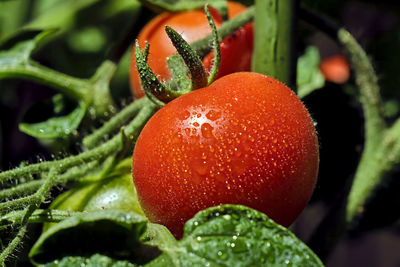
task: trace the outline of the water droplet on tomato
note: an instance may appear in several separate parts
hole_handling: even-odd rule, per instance
[[[190,136],[191,130],[190,128],[185,128],[184,130],[187,136]]]
[[[185,120],[189,118],[190,116],[190,112],[186,110],[184,112],[180,114],[178,118],[181,120]]]
[[[214,121],[220,118],[221,116],[221,112],[216,110],[210,110],[206,115],[206,116],[209,120]]]
[[[214,137],[212,132],[214,128],[208,123],[203,123],[201,127],[201,130],[203,137],[207,138],[211,138]]]

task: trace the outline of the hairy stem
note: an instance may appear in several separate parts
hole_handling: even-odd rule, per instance
[[[360,97],[360,101],[362,105],[365,119],[365,130],[366,134],[365,139],[366,140],[365,147],[366,150],[375,149],[375,145],[379,144],[382,136],[383,131],[386,127],[383,114],[382,102],[379,91],[378,79],[371,63],[366,53],[351,34],[343,28],[338,31],[338,39],[345,49],[349,57],[354,72],[356,85],[359,89]]]
[[[46,181],[33,196],[34,197],[28,207],[25,209],[22,221],[22,225],[17,234],[14,238],[8,245],[0,254],[0,266],[4,265],[6,259],[16,248],[21,242],[26,233],[29,218],[45,199],[47,196],[51,188],[53,187],[55,178],[58,172],[58,167],[53,167],[50,171],[47,177]]]
[[[394,165],[400,163],[400,119],[398,119],[393,126],[385,130],[381,134],[381,140],[376,140],[378,144],[370,144],[376,148],[371,150],[364,149],[362,157],[358,166],[350,193],[347,200],[346,221],[350,224],[354,222],[365,210],[365,206],[373,194],[374,190],[380,185],[386,174],[392,169]]]
[[[49,209],[43,210],[44,209],[39,209],[34,211],[28,219],[28,223],[34,223],[55,222],[59,222],[81,212],[76,212],[70,211]],[[9,213],[1,218],[0,223],[1,227],[5,230],[7,226],[18,224],[22,224],[25,212],[25,211],[20,210],[18,211],[14,211]]]
[[[75,166],[86,164],[95,161],[101,161],[106,157],[118,151],[121,145],[122,141],[120,134],[119,134],[103,144],[90,150],[89,150],[77,155],[58,160],[38,163],[7,171],[0,173],[0,182],[4,182],[13,179],[30,174],[45,172],[54,166],[58,166],[60,172],[63,172]],[[130,139],[134,139],[140,129],[156,110],[156,106],[150,103],[142,108],[142,109],[132,122],[128,124],[125,129],[125,133]]]
[[[113,117],[108,121],[100,128],[90,135],[85,137],[83,140],[83,145],[87,148],[92,148],[97,145],[102,141],[104,141],[105,137],[114,131],[122,126],[130,119],[135,115],[136,115],[138,111],[148,104],[148,98],[143,98],[133,102]]]
[[[1,253],[0,256],[0,266],[5,266],[5,262],[6,260],[13,251],[19,246],[27,231],[27,224],[23,224],[25,225],[22,225],[18,231],[18,232],[14,238]]]
[[[44,183],[44,179],[39,179],[41,180],[36,180],[17,185],[7,189],[3,189],[0,193],[0,200],[11,199],[16,197],[20,197],[30,195],[34,193]],[[71,168],[65,173],[56,177],[57,185],[63,185],[78,178],[83,176],[95,168],[99,166],[99,161],[91,162],[85,166],[81,166],[78,168]]]

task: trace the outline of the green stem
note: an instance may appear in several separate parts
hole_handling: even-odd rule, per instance
[[[144,106],[141,110],[137,115],[134,120],[126,126],[124,131],[126,136],[131,140],[133,140],[139,135],[139,131],[145,124],[158,108],[157,106],[149,101],[148,100],[148,104]],[[122,144],[121,135],[120,137],[121,133],[115,138],[119,138],[119,139]]]
[[[54,166],[58,166],[60,172],[63,172],[75,166],[89,163],[93,161],[101,161],[106,157],[118,151],[119,147],[121,146],[122,140],[120,134],[119,134],[100,146],[77,155],[68,157],[60,160],[38,163],[7,171],[0,173],[0,183],[20,177],[29,174],[33,174],[47,171]],[[156,106],[150,103],[144,107],[135,118],[125,129],[125,134],[132,140],[137,136],[140,129],[156,110]]]
[[[347,222],[351,222],[364,210],[364,206],[374,190],[381,182],[385,174],[392,168],[395,161],[387,159],[389,155],[393,154],[393,148],[396,142],[398,142],[400,136],[396,137],[392,136],[387,129],[383,114],[382,102],[380,97],[378,80],[372,65],[365,52],[351,34],[344,29],[339,29],[338,34],[338,39],[345,49],[349,57],[352,66],[354,70],[355,81],[359,89],[360,99],[364,114],[365,120],[365,140],[363,153],[355,175],[352,187],[348,199],[346,217]],[[396,124],[394,128],[399,128]]]
[[[0,183],[2,183],[10,180],[14,180],[20,177],[27,176],[25,175],[31,174],[35,174],[48,171],[54,164],[54,162],[59,162],[57,161],[44,161],[46,162],[42,162],[21,167],[17,167],[16,169],[0,172]],[[60,162],[63,160],[59,160]]]
[[[112,61],[106,60],[108,61],[103,62],[101,66],[97,70],[90,80],[92,86],[92,90],[90,90],[91,94],[92,105],[94,108],[94,114],[90,114],[98,117],[108,117],[110,111],[113,111],[113,101],[111,96],[109,87],[110,81],[114,75],[116,71],[117,67]],[[89,94],[89,92],[86,93]]]
[[[12,200],[6,202],[0,203],[0,214],[4,214],[5,211],[20,209],[25,207],[30,203],[35,200],[36,200],[37,196],[34,194],[32,195]]]
[[[11,78],[19,78],[34,81],[54,88],[60,92],[70,97],[79,101],[84,101],[88,106],[90,105],[93,107],[89,110],[93,117],[107,117],[109,112],[112,108],[114,103],[110,94],[109,83],[116,70],[116,65],[110,61],[105,61],[98,69],[91,79],[81,79],[70,76],[51,69],[41,65],[34,61],[30,60],[26,64],[22,65],[0,67],[0,79]]]
[[[340,28],[337,34],[338,39],[345,49],[349,57],[353,70],[354,68],[355,81],[359,89],[360,97],[360,101],[362,105],[365,119],[365,130],[366,134],[365,139],[366,140],[365,149],[369,150],[370,149],[374,150],[376,146],[380,143],[383,131],[386,127],[386,124],[384,120],[382,104],[379,91],[378,79],[371,63],[366,53],[351,34],[346,29]]]
[[[254,49],[252,61],[252,71],[269,75],[291,86],[294,85],[294,81],[291,81],[293,68],[292,66],[293,62],[292,58],[293,56],[292,49],[294,36],[293,31],[295,0],[255,0],[255,8],[256,8],[254,21],[255,25],[255,36]]]
[[[31,181],[6,189],[2,189],[0,192],[0,200],[4,200],[11,199],[17,197],[24,196],[32,194],[43,184],[43,180],[33,180],[35,181]]]
[[[350,223],[357,219],[359,215],[363,213],[365,204],[366,204],[373,194],[374,190],[379,186],[384,178],[386,173],[390,172],[394,165],[400,163],[400,120],[399,118],[392,127],[380,133],[381,139],[378,143],[374,145],[375,149],[371,150],[364,149],[362,157],[358,166],[350,193],[347,200],[346,221]]]
[[[25,225],[22,225],[18,231],[18,232],[14,238],[1,253],[0,256],[0,266],[5,266],[5,262],[7,258],[18,246],[21,242],[25,235],[27,231],[27,224],[23,224]],[[28,210],[24,213],[28,214]]]
[[[32,223],[55,222],[59,222],[81,212],[66,211],[62,210],[47,210],[40,209],[34,211],[28,219],[28,223]],[[25,211],[18,210],[20,211],[14,211],[9,213],[1,218],[0,223],[1,227],[4,229],[12,225],[19,225],[23,223],[23,219],[24,217]]]
[[[251,22],[254,17],[255,10],[254,6],[248,8],[243,12],[231,19],[225,22],[218,28],[217,33],[219,38],[223,39],[232,34],[236,30],[250,22]],[[213,38],[213,34],[211,33],[202,39],[191,44],[191,47],[197,52],[200,57],[204,57],[206,55],[212,50],[212,46],[210,46],[210,42],[212,42]]]
[[[50,190],[53,186],[56,175],[58,172],[58,168],[54,167],[50,171],[45,182],[34,195],[34,198],[24,212],[24,215],[22,221],[22,225],[14,239],[10,242],[8,246],[4,249],[0,255],[0,265],[4,265],[6,259],[16,248],[21,242],[26,233],[27,229],[28,219],[39,206],[43,202],[47,196]]]
[[[50,86],[58,90],[68,96],[74,99],[78,100],[85,99],[85,95],[89,90],[89,84],[88,80],[80,79],[61,73],[41,65],[33,61],[29,61],[26,65],[19,65],[14,67],[10,66],[2,67],[0,65],[0,79],[9,78],[18,78],[35,81],[42,84]]]
[[[130,119],[135,115],[136,115],[138,111],[144,107],[144,106],[149,104],[148,98],[143,98],[133,102],[113,117],[108,121],[100,128],[95,131],[95,132],[88,136],[83,139],[83,145],[87,148],[92,148],[97,145],[102,141],[104,141],[107,136],[114,131],[122,126]]]
[[[31,181],[17,185],[7,189],[3,189],[0,193],[0,200],[11,199],[18,197],[27,196],[32,194],[44,183],[44,179],[37,180]],[[99,166],[99,161],[90,162],[90,163],[83,167],[69,169],[66,173],[61,175],[57,176],[56,181],[57,179],[57,185],[62,185],[81,177],[82,177],[90,171]]]

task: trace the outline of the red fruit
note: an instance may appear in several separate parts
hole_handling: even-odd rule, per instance
[[[344,56],[340,55],[336,55],[331,57],[330,57],[322,61],[321,62],[319,67],[324,76],[327,81],[333,82],[338,84],[342,84],[347,82],[350,76],[350,69],[349,64],[347,60]]]
[[[309,200],[316,182],[319,161],[318,140],[312,119],[303,104],[291,90],[279,81],[261,74],[244,72],[227,75],[214,82],[211,86],[188,93],[172,101],[158,111],[148,122],[142,131],[135,146],[132,169],[134,182],[142,208],[151,221],[165,225],[177,237],[181,236],[184,223],[200,210],[221,204],[238,204],[245,205],[265,213],[275,221],[285,226],[290,225],[298,216]]]

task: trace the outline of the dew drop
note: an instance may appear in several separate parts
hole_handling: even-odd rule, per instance
[[[211,138],[214,137],[212,132],[214,128],[208,123],[203,123],[201,127],[201,130],[203,137],[207,138]]]
[[[191,130],[190,128],[185,128],[184,130],[187,136],[190,136]]]
[[[198,242],[194,241],[191,243],[191,245],[193,250],[195,250],[195,251],[199,249],[200,246]]]
[[[221,112],[216,110],[210,110],[206,115],[206,116],[209,120],[214,121],[220,118],[221,116]]]
[[[217,257],[222,260],[226,260],[228,257],[229,256],[225,253],[221,251],[218,251],[217,253]]]
[[[246,242],[241,239],[236,239],[234,243],[231,243],[235,245],[233,247],[231,244],[232,250],[235,253],[239,253],[247,251],[247,246]]]

